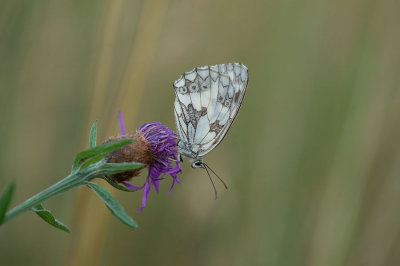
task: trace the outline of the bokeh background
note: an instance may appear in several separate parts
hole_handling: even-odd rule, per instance
[[[32,213],[25,213],[0,228],[0,265],[325,265],[400,265],[400,21],[398,0],[345,0],[189,1],[180,0],[20,1],[0,0],[0,190],[14,179],[17,185],[13,206],[67,175],[75,154],[88,147],[88,134],[92,121],[99,120],[99,140],[118,134],[117,112],[122,109],[127,129],[133,131],[145,122],[159,121],[174,129],[172,82],[183,72],[197,66],[240,61],[248,66],[250,75],[249,88],[241,110],[224,141],[205,158],[230,186],[226,191],[218,183],[219,199],[214,201],[213,191],[205,172],[193,169],[185,162],[180,184],[167,196],[170,180],[163,181],[160,194],[152,193],[142,214],[137,212],[142,193],[124,193],[102,183],[121,203],[141,227],[134,231],[115,219],[89,189],[81,188],[67,192],[43,204],[72,229],[71,235],[50,227]],[[144,182],[145,172],[136,182]]]

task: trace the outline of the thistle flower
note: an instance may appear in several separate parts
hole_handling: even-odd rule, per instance
[[[159,192],[159,182],[165,178],[160,175],[170,175],[172,179],[172,183],[169,190],[168,194],[171,192],[176,182],[181,184],[176,175],[182,171],[177,157],[176,138],[174,132],[158,122],[144,124],[140,126],[136,133],[126,135],[121,112],[119,114],[119,124],[122,136],[108,138],[107,142],[127,138],[134,138],[136,141],[123,147],[120,149],[109,154],[106,158],[107,161],[112,163],[131,162],[139,162],[146,165],[142,168],[131,171],[125,172],[106,177],[111,179],[115,182],[119,182],[129,189],[134,190],[143,190],[142,201],[139,211],[143,210],[153,185],[156,192]],[[127,182],[133,177],[137,176],[144,167],[148,167],[148,174],[144,184],[141,186],[135,186]]]

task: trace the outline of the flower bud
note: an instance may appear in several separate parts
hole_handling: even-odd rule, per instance
[[[121,111],[119,114],[119,123],[122,135],[115,137],[111,137],[105,141],[105,143],[132,137],[135,141],[111,153],[105,157],[108,163],[139,162],[145,164],[142,168],[113,175],[107,176],[107,179],[120,183],[130,190],[142,190],[142,203],[138,211],[143,210],[152,187],[158,192],[159,190],[159,182],[165,178],[164,176],[168,175],[173,179],[168,193],[170,193],[176,183],[181,183],[178,179],[177,174],[182,171],[179,161],[177,158],[178,153],[175,133],[163,124],[157,122],[144,124],[140,126],[136,133],[126,134],[125,133]],[[136,186],[127,182],[133,177],[137,176],[145,166],[148,170],[148,174],[143,186]]]
[[[104,143],[129,138],[133,138],[134,142],[124,146],[121,148],[109,154],[105,158],[108,163],[117,163],[136,162],[140,162],[146,165],[141,168],[124,172],[110,176],[106,176],[116,182],[120,182],[127,181],[136,176],[140,174],[141,170],[152,164],[154,160],[152,152],[150,143],[142,136],[137,133],[131,133],[126,135],[114,136],[107,139]]]

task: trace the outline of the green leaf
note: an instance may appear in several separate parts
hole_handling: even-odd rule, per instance
[[[107,177],[107,175],[109,175],[117,174],[123,172],[129,171],[144,167],[145,165],[141,163],[136,162],[133,162],[129,163],[107,163],[103,164],[100,168],[102,170],[102,174],[106,175],[106,176],[103,177],[109,184],[116,188],[120,190],[130,192],[134,192],[138,190],[132,190],[118,183]]]
[[[118,140],[103,144],[90,149],[84,151],[76,155],[75,160],[74,158],[73,170],[74,170],[80,167],[85,162],[91,158],[90,163],[94,163],[101,160],[104,157],[111,152],[116,150],[128,144],[132,143],[135,139],[130,138],[126,139]],[[87,166],[88,164],[84,165]]]
[[[95,121],[92,126],[90,131],[89,138],[89,146],[90,148],[94,148],[96,146],[97,130],[97,121]]]
[[[32,212],[33,211],[39,215],[43,220],[53,226],[66,232],[70,232],[70,229],[64,224],[55,218],[50,211],[44,208],[43,207],[41,204],[39,204],[32,208]]]
[[[129,171],[144,167],[145,165],[141,163],[135,162],[131,162],[129,163],[105,163],[99,168],[101,169],[103,174],[108,175],[117,174],[123,172]]]
[[[0,224],[2,224],[4,220],[6,212],[11,201],[15,188],[15,183],[13,182],[11,182],[5,189],[0,197]]]
[[[112,180],[104,176],[103,179],[107,181],[109,184],[117,189],[128,192],[135,192],[138,190],[132,190],[124,186],[119,184],[120,183],[115,182]]]
[[[96,163],[105,157],[108,153],[101,153],[97,155],[86,159],[81,162],[80,167],[81,169],[85,169],[86,168],[90,165]]]
[[[113,215],[117,217],[121,222],[133,228],[138,228],[138,226],[135,222],[131,217],[127,215],[123,207],[114,199],[110,193],[103,188],[97,184],[90,182],[86,182],[86,183],[103,201],[109,209]]]

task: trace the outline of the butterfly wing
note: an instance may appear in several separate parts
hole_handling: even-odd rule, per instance
[[[174,107],[177,132],[180,139],[178,145],[182,154],[191,158],[196,158],[205,155],[219,144],[230,127],[239,109],[246,92],[248,81],[248,71],[247,67],[239,63],[230,63],[211,66],[198,67],[190,71],[185,73],[173,83],[176,95]]]

